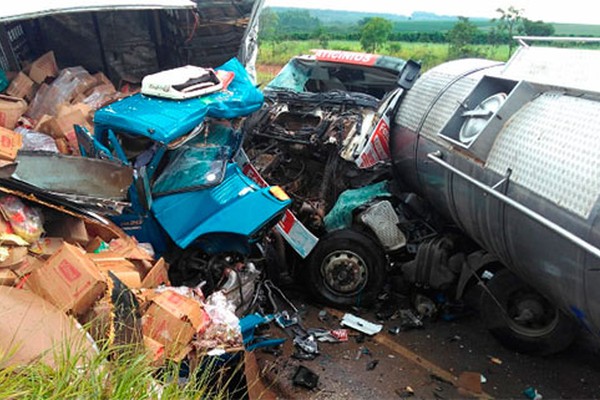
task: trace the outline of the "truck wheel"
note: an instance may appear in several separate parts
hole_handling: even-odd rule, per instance
[[[493,275],[487,285],[489,292],[484,291],[481,300],[481,310],[482,318],[492,335],[503,345],[508,348],[522,353],[540,355],[546,355],[559,352],[567,348],[573,340],[578,327],[572,319],[557,308],[539,293],[507,270],[502,270]]]
[[[311,291],[322,301],[339,306],[360,305],[368,305],[374,302],[385,281],[386,259],[383,249],[371,238],[354,230],[344,229],[326,235],[321,239],[311,255],[308,264],[308,276]]]

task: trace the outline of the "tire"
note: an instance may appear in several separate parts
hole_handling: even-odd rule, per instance
[[[308,260],[308,278],[311,292],[321,301],[338,306],[366,306],[372,304],[384,285],[386,270],[386,259],[384,251],[374,240],[362,233],[349,229],[345,229],[330,233],[322,237]]]
[[[547,355],[557,353],[567,348],[572,342],[577,331],[577,325],[572,319],[557,308],[534,289],[522,281],[508,270],[501,270],[494,275],[487,284],[487,288],[497,301],[486,291],[482,292],[481,303],[481,314],[486,326],[491,333],[501,344],[510,349],[522,353],[537,355]],[[501,310],[500,305],[506,310],[506,314]],[[520,315],[523,320],[516,320]]]

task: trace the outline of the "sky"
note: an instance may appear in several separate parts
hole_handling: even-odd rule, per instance
[[[266,0],[266,6],[273,6],[309,8],[336,9],[354,11],[380,12],[410,16],[415,11],[422,11],[431,12],[441,15],[492,18],[498,17],[500,14],[495,11],[499,8],[507,9],[510,5],[523,10],[522,15],[527,18],[535,21],[592,24],[600,24],[600,14],[590,0],[569,0],[565,1],[551,0],[404,0],[364,0],[360,1],[354,0]]]

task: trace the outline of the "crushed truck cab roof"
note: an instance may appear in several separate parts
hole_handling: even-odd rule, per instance
[[[183,100],[176,100],[166,99],[139,94],[133,95],[111,104],[97,111],[94,118],[97,133],[106,130],[106,125],[115,130],[121,130],[130,134],[143,136],[158,142],[167,144],[187,134],[207,117],[222,118],[234,118],[250,114],[261,107],[263,100],[262,94],[255,87],[250,80],[243,66],[235,58],[218,68],[235,73],[234,78],[226,90],[199,97]]]

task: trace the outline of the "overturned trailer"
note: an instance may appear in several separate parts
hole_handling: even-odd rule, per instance
[[[391,139],[394,172],[403,190],[417,194],[424,204],[475,242],[465,247],[445,230],[420,245],[415,260],[402,266],[404,276],[411,281],[438,288],[458,281],[460,291],[471,281],[484,281],[487,287],[482,299],[482,315],[492,333],[506,345],[524,352],[547,353],[565,348],[575,335],[575,319],[597,336],[600,332],[600,312],[597,289],[600,267],[600,166],[599,162],[600,82],[595,73],[600,62],[600,52],[595,50],[531,47],[524,44],[506,64],[483,60],[462,60],[445,63],[425,73],[403,100],[395,118]],[[399,209],[411,209],[411,204],[403,203]]]

